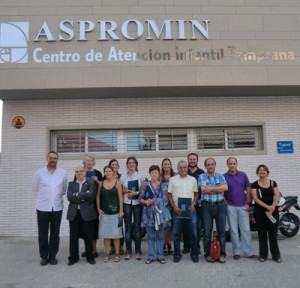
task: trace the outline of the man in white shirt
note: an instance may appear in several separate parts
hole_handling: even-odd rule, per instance
[[[198,262],[197,244],[196,223],[197,220],[195,210],[195,205],[198,199],[198,191],[197,182],[195,178],[188,175],[188,166],[186,161],[179,161],[177,167],[178,171],[178,175],[171,177],[169,181],[168,191],[169,195],[169,201],[172,207],[172,227],[173,229],[172,236],[174,243],[174,262],[179,262],[182,256],[180,252],[180,237],[183,230],[184,225],[185,227],[185,233],[187,233],[188,242],[191,243],[191,251],[190,255],[193,262]],[[183,210],[178,207],[178,198],[190,198],[191,204],[188,208],[191,212],[191,218],[182,218],[181,214]]]
[[[58,154],[52,151],[48,153],[47,162],[48,165],[36,171],[33,178],[32,187],[32,191],[36,199],[37,218],[38,226],[39,248],[40,256],[41,258],[40,265],[45,266],[48,262],[53,265],[57,265],[57,259],[55,258],[59,248],[59,236],[63,205],[63,196],[66,192],[68,183],[66,171],[58,167],[57,168]],[[50,238],[48,241],[48,236],[49,226],[50,228]]]

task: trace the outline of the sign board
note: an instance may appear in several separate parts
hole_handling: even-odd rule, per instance
[[[277,141],[277,150],[278,154],[287,154],[294,153],[293,146],[293,141]]]

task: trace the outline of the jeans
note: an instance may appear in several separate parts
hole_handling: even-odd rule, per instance
[[[155,227],[146,227],[147,238],[148,248],[148,258],[152,259],[153,261],[155,254],[155,233],[156,235],[156,254],[158,259],[164,258],[163,257],[163,251],[164,233],[164,229],[163,224],[162,226],[159,230],[155,230]]]
[[[249,215],[244,206],[239,207],[228,205],[227,208],[227,213],[230,229],[232,247],[234,255],[241,255],[242,248],[244,252],[244,256],[250,256],[254,254],[251,245],[251,236],[249,220]],[[241,236],[241,242],[239,236],[239,230],[240,228]]]
[[[216,205],[211,204],[202,202],[202,217],[204,232],[204,237],[203,241],[204,245],[204,255],[206,259],[209,255],[210,257],[209,250],[211,240],[213,225],[213,219],[215,219],[218,236],[220,242],[221,250],[221,256],[227,257],[225,252],[226,248],[225,229],[226,223],[226,206],[224,202]]]
[[[125,204],[124,202],[123,207],[124,212],[125,230],[126,251],[130,254],[132,253],[132,247],[131,243],[132,235],[132,229],[134,229],[135,235],[135,252],[137,253],[141,253],[141,222],[142,206],[139,204],[135,205],[129,204]],[[132,215],[133,217],[133,224],[132,221]]]
[[[192,259],[194,259],[198,258],[197,247],[197,242],[196,225],[197,219],[195,210],[192,215],[192,219],[187,219],[179,218],[179,215],[172,210],[171,209],[172,215],[172,236],[174,243],[174,258],[180,259],[182,256],[180,252],[180,238],[181,234],[183,231],[183,227],[185,227],[185,232],[189,243],[190,243],[191,247],[191,251],[190,255]]]
[[[201,250],[200,247],[200,243],[202,228],[202,207],[197,205],[195,207],[197,218],[197,224],[196,228],[197,236],[197,252]]]
[[[60,239],[59,237],[61,220],[62,216],[62,211],[52,211],[50,212],[37,210],[38,235],[39,243],[39,247],[40,257],[44,259],[48,258],[55,258],[57,253],[59,249],[59,243]],[[50,238],[48,241],[49,226],[50,228]]]

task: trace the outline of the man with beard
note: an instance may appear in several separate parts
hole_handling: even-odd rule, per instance
[[[53,265],[57,265],[57,259],[55,258],[59,248],[59,236],[61,220],[63,208],[63,196],[66,192],[67,188],[67,176],[66,171],[61,168],[57,167],[58,155],[56,152],[52,151],[48,153],[47,159],[48,165],[36,171],[33,178],[32,187],[32,191],[36,199],[39,245],[39,250],[41,259],[40,264],[42,266],[46,266],[48,262]],[[48,233],[50,227],[50,239],[48,239]]]

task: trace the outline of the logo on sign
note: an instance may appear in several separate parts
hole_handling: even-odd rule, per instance
[[[28,48],[29,26],[29,22],[9,22],[7,23],[0,23],[0,63],[28,63]]]

